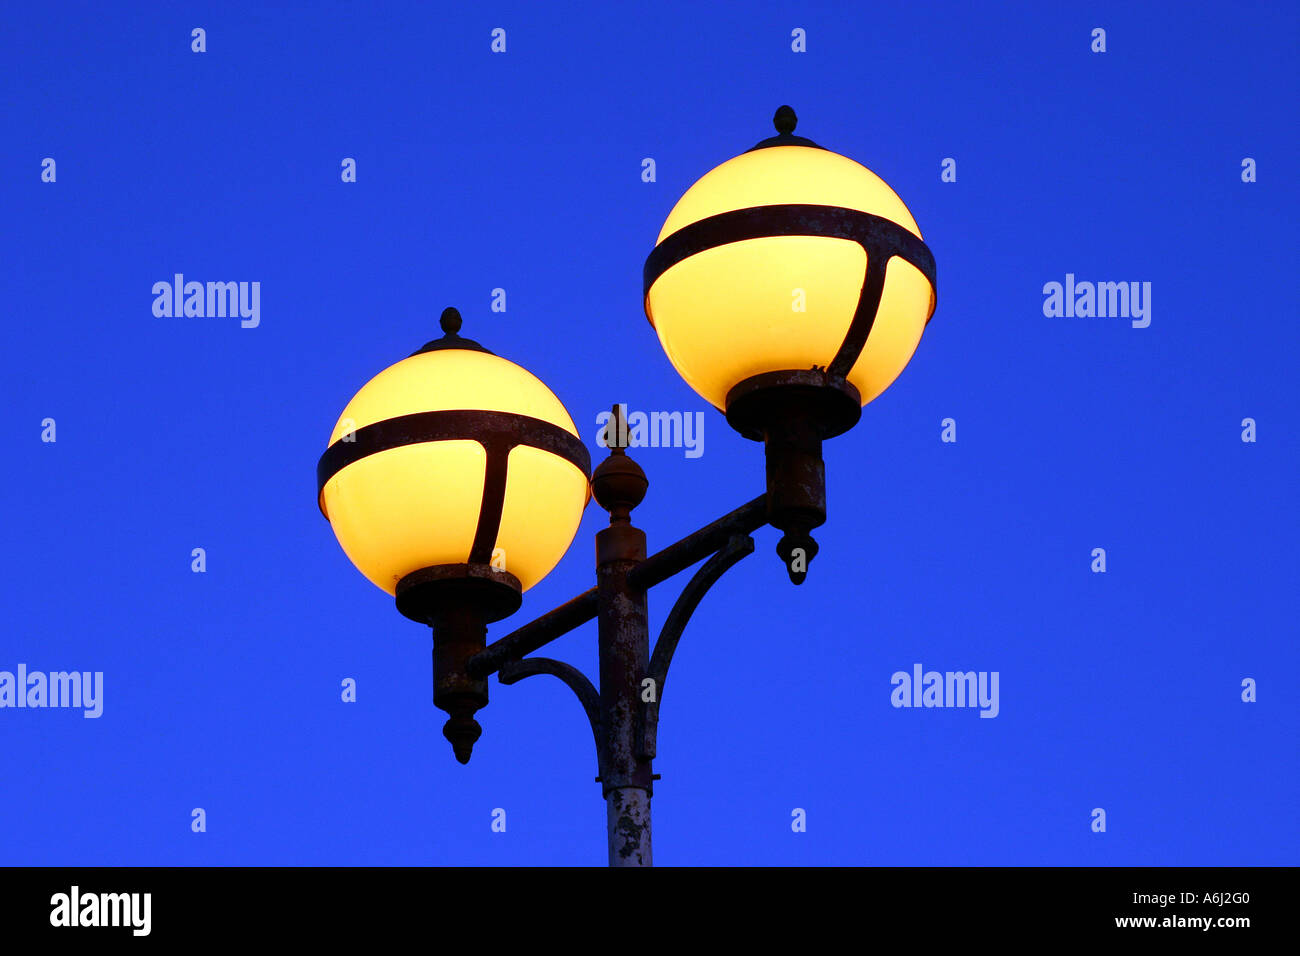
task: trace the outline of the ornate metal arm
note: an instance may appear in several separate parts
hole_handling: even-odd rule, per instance
[[[640,590],[647,590],[703,559],[728,547],[733,536],[746,536],[766,524],[766,495],[761,495],[675,543],[644,559],[628,573],[628,585]],[[524,657],[596,617],[598,610],[598,589],[593,587],[560,606],[492,643],[468,660],[466,671],[472,678],[482,679],[500,670],[506,662]]]
[[[659,711],[668,670],[683,630],[705,594],[724,573],[754,550],[754,541],[748,534],[733,536],[722,549],[709,558],[684,587],[668,616],[657,640],[650,662],[649,679],[653,681],[653,699],[648,701],[641,729],[640,752],[646,758],[654,758],[656,754]]]
[[[600,739],[599,695],[594,685],[579,669],[567,663],[548,658],[530,658],[509,660],[499,668],[499,681],[505,685],[511,685],[527,677],[542,674],[549,674],[562,680],[577,696],[585,711],[594,736],[599,761]]]
[[[761,496],[639,563],[628,576],[630,584],[648,588],[681,571],[704,555],[713,552],[683,588],[662,627],[645,676],[652,681],[653,699],[647,702],[638,736],[640,755],[652,759],[656,753],[659,707],[670,663],[686,626],[705,594],[725,572],[754,551],[754,542],[747,532],[763,523],[765,496]],[[584,708],[595,739],[599,761],[601,736],[599,692],[589,678],[573,665],[550,658],[524,656],[593,619],[597,612],[597,588],[593,588],[495,642],[469,661],[467,672],[479,680],[497,671],[501,683],[508,686],[532,675],[547,674],[562,680],[575,694]]]

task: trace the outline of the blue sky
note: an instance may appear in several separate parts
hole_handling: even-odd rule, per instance
[[[938,261],[939,307],[911,364],[851,432],[826,444],[830,516],[807,584],[789,586],[770,529],[705,599],[677,652],[662,711],[654,809],[657,864],[949,864],[1216,865],[1297,863],[1297,312],[1291,296],[1297,204],[1297,10],[1279,4],[664,4],[645,5],[223,4],[10,6],[3,31],[4,150],[0,152],[8,508],[0,669],[103,671],[104,713],[0,708],[0,864],[603,864],[604,817],[590,736],[577,700],[551,678],[494,687],[472,763],[455,762],[430,699],[429,636],[350,566],[314,503],[314,465],[344,404],[366,380],[434,336],[444,306],[461,309],[467,334],[540,376],[567,405],[596,460],[596,414],[611,407],[707,413],[702,456],[662,447],[637,453],[652,485],[636,516],[655,550],[762,492],[763,457],[676,377],[641,310],[641,267],[673,203],[700,175],[769,135],[776,106],[794,105],[801,133],[874,169],[908,204]],[[892,708],[890,676],[919,662],[927,669],[999,672],[1000,711]],[[260,281],[261,321],[154,316],[152,286],[178,272],[199,280]],[[1151,282],[1152,322],[1044,316],[1042,286],[1070,273],[1080,280]],[[494,637],[592,585],[592,536],[604,514],[592,505],[569,554]],[[547,650],[594,673],[594,624]],[[652,593],[652,624],[662,623],[681,579]],[[342,158],[357,159],[357,183],[340,182]],[[507,312],[490,312],[492,289],[507,289]],[[489,51],[494,27],[506,29],[507,53]],[[207,833],[190,832],[194,807],[207,811]],[[206,549],[207,573],[190,571],[194,547]],[[791,52],[792,29],[807,31],[807,53]],[[807,811],[807,833],[791,832],[792,809]],[[192,28],[206,29],[206,53],[191,52]],[[339,682],[351,677],[359,700],[342,703]],[[507,810],[507,832],[491,832],[493,809]],[[957,160],[957,182],[939,179],[946,157]]]

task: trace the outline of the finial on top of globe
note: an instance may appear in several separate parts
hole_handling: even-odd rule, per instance
[[[783,105],[777,109],[773,119],[774,125],[779,134],[789,134],[793,133],[796,127],[798,119],[793,108],[787,105]]]

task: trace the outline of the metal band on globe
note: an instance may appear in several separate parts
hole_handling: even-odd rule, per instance
[[[861,294],[845,340],[827,367],[827,373],[845,378],[866,345],[883,293],[888,261],[896,256],[916,267],[930,283],[932,292],[927,326],[934,312],[937,299],[936,269],[933,255],[923,241],[900,224],[886,218],[851,208],[812,204],[787,204],[744,208],[701,219],[674,232],[657,245],[647,257],[643,272],[643,302],[655,281],[671,267],[703,251],[746,240],[788,236],[803,236],[844,239],[856,242],[865,250],[867,264]]]
[[[330,479],[350,464],[383,451],[414,444],[460,440],[476,442],[484,448],[486,455],[484,487],[478,522],[468,561],[473,564],[490,564],[504,506],[510,451],[517,446],[531,447],[551,453],[577,467],[590,480],[590,454],[581,440],[563,428],[541,419],[506,412],[477,410],[443,410],[410,414],[374,423],[356,430],[349,442],[341,438],[329,446],[317,463],[318,505],[324,515],[323,490]]]

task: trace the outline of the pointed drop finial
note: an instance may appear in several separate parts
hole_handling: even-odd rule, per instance
[[[806,578],[809,564],[818,552],[819,547],[817,543],[806,530],[799,528],[785,532],[778,543],[776,550],[786,568],[790,581],[796,585],[801,585]]]
[[[473,709],[457,708],[451,712],[451,718],[444,724],[443,735],[452,744],[455,757],[463,765],[469,763],[474,743],[480,738],[482,731],[481,725],[472,717]]]
[[[440,320],[440,325],[443,331],[448,335],[456,335],[459,331],[462,325],[462,318],[458,310],[453,307],[449,307],[443,310]]]
[[[776,112],[773,119],[774,125],[779,134],[786,135],[792,134],[796,127],[797,123],[797,117],[794,110],[789,105],[782,105]]]

